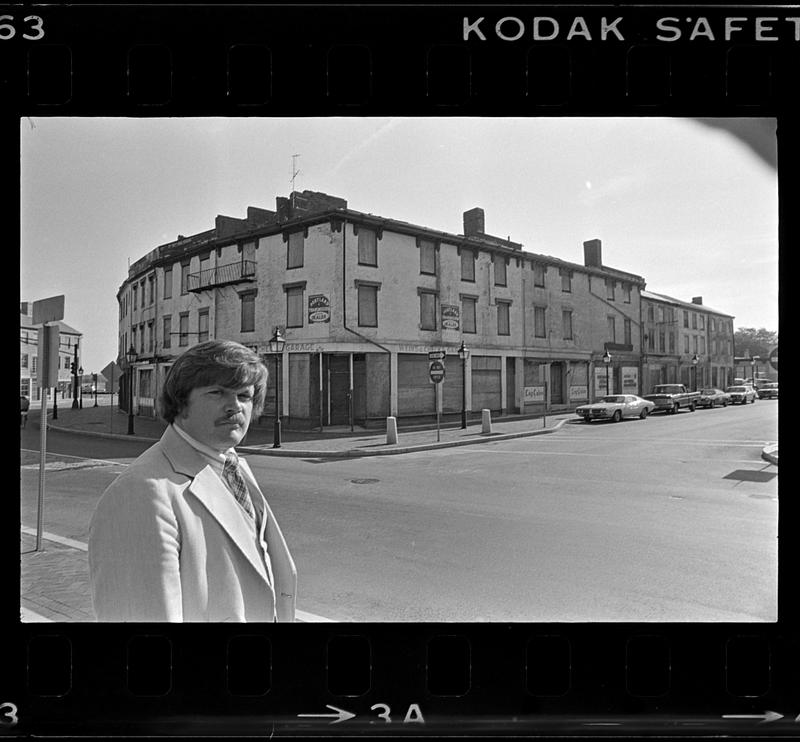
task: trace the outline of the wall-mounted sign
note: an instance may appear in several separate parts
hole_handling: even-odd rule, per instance
[[[586,400],[589,398],[589,394],[588,385],[570,385],[569,388],[569,397],[570,401],[575,400]]]
[[[441,307],[442,327],[446,330],[453,330],[458,331],[460,327],[460,307],[457,305],[443,305]]]
[[[621,368],[622,376],[622,392],[626,394],[638,394],[639,385],[638,382],[638,376],[639,372],[638,367],[628,366],[624,366]]]
[[[308,299],[308,314],[309,324],[330,322],[330,317],[331,313],[330,306],[330,301],[328,297],[324,295],[311,295]]]
[[[523,387],[523,401],[525,404],[540,403],[545,403],[545,385],[536,385],[536,386]]]
[[[606,363],[601,366],[595,366],[594,371],[594,388],[595,398],[601,397],[610,394],[614,394],[614,375],[612,369],[606,367]]]

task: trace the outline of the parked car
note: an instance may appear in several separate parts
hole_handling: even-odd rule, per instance
[[[731,404],[741,404],[754,403],[757,395],[755,390],[753,387],[746,385],[729,386],[725,391],[730,395],[731,400]]]
[[[776,382],[762,383],[758,390],[758,395],[759,399],[778,399],[778,383]]]
[[[726,392],[716,388],[706,388],[701,390],[699,399],[697,402],[697,407],[708,407],[712,408],[718,405],[725,407],[731,402],[731,396]]]
[[[624,417],[637,417],[644,419],[656,407],[655,403],[635,395],[606,395],[597,402],[577,407],[575,411],[578,416],[583,418],[587,423],[593,420],[599,420],[603,419],[618,422]]]
[[[689,391],[683,384],[661,384],[655,386],[651,394],[645,395],[645,399],[655,403],[655,409],[659,410],[663,410],[669,413],[676,413],[682,408],[687,408],[693,413],[700,397],[700,393],[696,391]]]

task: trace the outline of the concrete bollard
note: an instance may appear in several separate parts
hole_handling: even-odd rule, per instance
[[[486,434],[491,433],[491,414],[489,409],[482,409],[482,433]]]
[[[398,439],[397,434],[397,424],[396,417],[392,416],[387,417],[386,430],[387,434],[386,439],[386,444],[396,444]]]

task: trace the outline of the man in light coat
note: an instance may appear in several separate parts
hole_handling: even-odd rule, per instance
[[[247,463],[236,455],[234,447],[244,438],[253,415],[259,415],[264,405],[268,370],[253,351],[235,342],[212,340],[193,346],[178,358],[168,374],[161,399],[162,415],[169,424],[160,441],[143,453],[104,491],[91,521],[88,552],[94,610],[99,621],[198,622],[292,622],[295,618],[297,571],[278,524]]]

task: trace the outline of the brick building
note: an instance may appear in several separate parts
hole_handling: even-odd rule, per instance
[[[382,423],[388,414],[408,419],[435,414],[435,388],[428,377],[428,351],[446,349],[442,413],[458,415],[462,405],[463,376],[467,410],[517,413],[566,410],[605,393],[607,378],[610,392],[646,393],[659,362],[649,356],[644,366],[643,293],[651,304],[685,305],[646,291],[643,277],[604,265],[600,239],[584,242],[582,264],[524,250],[521,244],[486,233],[483,209],[465,211],[461,235],[349,209],[344,199],[306,191],[277,198],[275,211],[250,207],[244,220],[218,215],[213,229],[157,247],[132,265],[119,291],[119,360],[134,346],[134,407],[140,414],[157,414],[158,393],[173,359],[195,342],[214,337],[237,340],[264,355],[270,374],[265,417],[275,416],[275,370],[280,371],[279,413],[296,427]],[[268,341],[279,326],[287,342],[279,362],[268,353]],[[730,320],[727,316],[695,305],[695,313]],[[464,366],[456,353],[462,341],[471,353]],[[717,335],[703,319],[705,343]]]

